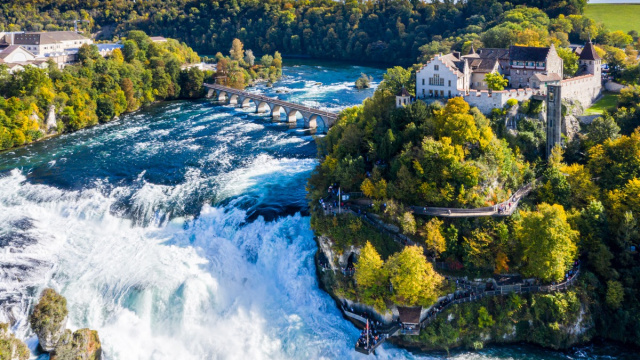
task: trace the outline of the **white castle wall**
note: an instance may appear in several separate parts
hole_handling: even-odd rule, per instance
[[[495,107],[500,109],[504,107],[509,99],[515,99],[520,102],[528,100],[534,95],[542,95],[540,91],[528,88],[524,89],[514,89],[499,91],[494,91],[490,93],[486,90],[470,90],[468,94],[463,96],[464,100],[469,103],[471,107],[477,107],[482,112],[486,114],[491,112]]]
[[[562,98],[578,101],[582,104],[585,109],[591,106],[591,105],[600,95],[602,87],[600,78],[593,75],[585,75],[563,80],[561,83],[562,89]]]

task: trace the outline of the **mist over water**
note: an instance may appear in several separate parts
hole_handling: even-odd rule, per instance
[[[334,359],[365,358],[352,350],[359,331],[342,318],[332,299],[318,288],[313,259],[316,248],[306,209],[305,181],[316,164],[314,136],[250,111],[203,101],[179,101],[156,105],[107,124],[0,154],[0,322],[14,322],[13,330],[36,352],[37,341],[28,329],[27,314],[43,287],[54,287],[68,299],[70,329],[88,327],[99,331],[107,359]],[[374,76],[374,85],[380,82],[383,70],[339,64],[300,62],[284,67],[286,77],[271,89],[258,87],[253,90],[333,111],[362,102],[373,90],[359,92],[351,86],[361,71]],[[520,347],[489,349],[479,354],[462,352],[454,355],[453,359],[598,358],[598,349],[581,349],[582,353],[561,354]],[[386,344],[378,353],[378,358],[441,358],[439,354],[413,354]]]

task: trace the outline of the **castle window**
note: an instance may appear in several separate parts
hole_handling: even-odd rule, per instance
[[[439,65],[434,65],[434,70],[437,71],[439,70]]]
[[[425,85],[425,80],[423,77],[422,81],[422,85]]]
[[[451,80],[448,80],[448,85],[450,88],[451,84]]]
[[[524,70],[523,73],[525,75],[527,75],[527,70]]]
[[[519,70],[518,70],[516,70],[516,74],[518,74],[519,76],[520,72]]]

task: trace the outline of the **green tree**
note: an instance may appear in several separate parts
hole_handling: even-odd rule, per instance
[[[417,246],[407,246],[402,251],[391,256],[387,261],[384,266],[389,275],[389,278],[393,288],[392,297],[395,303],[405,306],[412,306],[417,305],[428,306],[434,303],[437,298],[439,287],[442,281],[442,277],[434,271],[432,266],[423,254],[422,248]]]
[[[185,98],[197,98],[202,96],[204,79],[204,75],[200,69],[194,67],[186,71],[182,71],[180,77],[180,86],[182,91],[181,96]]]
[[[396,95],[404,86],[410,93],[415,94],[415,82],[412,78],[410,70],[397,66],[386,70],[388,71],[383,75],[383,80],[379,87],[380,90],[388,90],[391,94]]]
[[[486,82],[489,89],[495,91],[502,91],[508,84],[508,80],[506,79],[500,74],[496,72],[491,72],[493,73],[487,73],[484,78],[485,83]]]
[[[127,40],[123,42],[123,47],[122,51],[125,61],[130,62],[132,62],[136,57],[139,50],[138,46],[135,41],[131,40]]]
[[[610,116],[606,115],[607,116],[596,118],[588,127],[588,139],[591,146],[599,144],[603,144],[607,139],[616,139],[620,131],[620,127],[616,123],[614,119]]]
[[[268,68],[269,67],[273,64],[273,57],[269,55],[263,55],[260,61],[263,66]]]
[[[98,97],[96,103],[97,107],[96,110],[96,114],[98,117],[99,121],[103,122],[107,122],[113,118],[116,115],[115,106],[112,99],[106,95],[102,95]]]
[[[574,76],[578,69],[578,62],[579,58],[577,54],[573,51],[571,49],[567,48],[558,47],[556,50],[558,55],[563,61],[563,73],[565,77],[569,77]]]
[[[478,327],[482,329],[482,328],[486,328],[491,327],[495,324],[495,322],[492,316],[488,313],[487,309],[483,306],[481,306],[478,310]]]
[[[564,209],[561,205],[550,205],[542,202],[535,211],[524,211],[516,228],[516,234],[523,256],[524,266],[522,270],[522,275],[536,277],[545,282],[560,281],[564,278],[565,273],[570,269],[577,253],[576,243],[579,233],[571,228]]]
[[[607,305],[613,309],[619,309],[624,299],[624,289],[622,284],[617,281],[611,280],[607,282],[606,301]]]

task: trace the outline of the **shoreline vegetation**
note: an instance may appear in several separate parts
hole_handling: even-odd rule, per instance
[[[111,55],[102,58],[95,45],[84,45],[79,50],[79,64],[67,65],[62,71],[50,60],[46,70],[28,66],[24,71],[10,74],[5,64],[0,65],[0,153],[71,132],[109,122],[120,116],[165,100],[194,99],[204,97],[203,83],[220,76],[226,79],[229,86],[242,89],[259,81],[276,82],[282,75],[282,58],[277,51],[274,56],[264,55],[260,60],[260,64],[254,64],[255,58],[250,50],[244,51],[240,40],[234,40],[229,56],[217,54],[217,72],[203,71],[193,65],[200,61],[199,57],[190,47],[168,38],[166,43],[155,43],[142,31],[131,31],[123,44],[123,50],[115,49]]]

